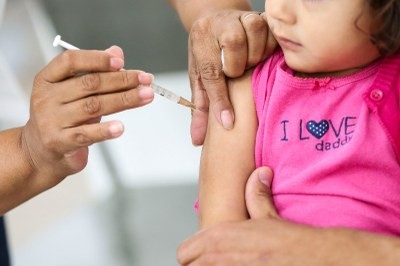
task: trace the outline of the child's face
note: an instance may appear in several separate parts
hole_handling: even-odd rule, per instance
[[[349,70],[366,65],[380,56],[377,49],[370,41],[370,35],[371,11],[364,0],[265,0],[265,16],[272,31],[283,51],[288,66],[297,71],[305,73],[338,72]]]

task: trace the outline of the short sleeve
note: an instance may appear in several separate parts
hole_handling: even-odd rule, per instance
[[[278,48],[270,57],[266,59],[262,62],[258,64],[254,70],[252,78],[253,95],[256,108],[257,114],[259,120],[263,110],[266,102],[266,98],[268,94],[268,84],[274,82],[274,78],[278,68],[279,64],[283,59],[283,52]]]

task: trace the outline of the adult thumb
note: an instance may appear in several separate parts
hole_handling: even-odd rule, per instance
[[[250,176],[247,182],[246,187],[245,194],[246,206],[251,219],[268,218],[279,218],[272,199],[271,186],[273,175],[272,170],[267,167],[260,167],[255,170]]]

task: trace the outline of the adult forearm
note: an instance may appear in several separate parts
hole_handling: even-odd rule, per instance
[[[319,262],[319,265],[344,265],[363,266],[376,265],[395,266],[399,265],[400,259],[400,238],[368,233],[360,231],[347,229],[322,229],[326,232],[322,236],[326,237],[320,239],[326,243],[320,247],[315,249],[315,254],[319,254],[314,259],[315,262]],[[335,248],[335,252],[331,251]]]
[[[252,10],[251,1],[247,0],[169,0],[170,5],[171,4],[178,14],[185,29],[189,31],[194,21],[203,16],[222,10],[232,9],[241,10]]]
[[[43,190],[41,183],[40,178],[34,177],[34,169],[29,161],[29,156],[24,151],[22,139],[22,128],[14,128],[16,129],[11,129],[0,132],[0,145],[1,149],[0,154],[0,214],[3,214],[19,204],[29,199]]]

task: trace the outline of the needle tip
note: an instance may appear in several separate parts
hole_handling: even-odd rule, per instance
[[[187,100],[182,97],[181,96],[178,102],[178,104],[180,104],[187,107],[192,109],[195,110],[196,110],[196,106],[191,102]]]

